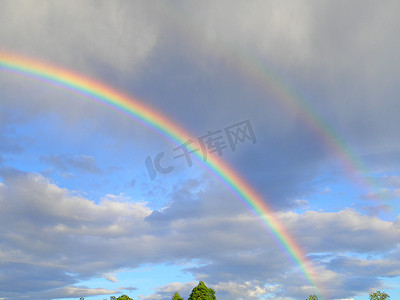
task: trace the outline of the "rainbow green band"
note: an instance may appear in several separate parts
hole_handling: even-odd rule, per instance
[[[86,78],[73,72],[38,61],[8,53],[0,52],[0,68],[36,77],[54,84],[68,88],[90,97],[90,99],[112,107],[134,118],[151,126],[177,143],[182,144],[189,140],[197,140],[188,133],[188,132],[154,109],[133,98],[123,94],[102,83]],[[315,279],[312,263],[305,256],[300,247],[275,216],[271,209],[260,195],[236,172],[221,159],[218,156],[210,155],[207,160],[207,167],[226,183],[230,188],[253,212],[257,214],[264,224],[272,233],[302,272],[309,283],[316,288]],[[321,289],[318,289],[319,294],[321,295]]]
[[[302,124],[310,130],[315,136],[338,160],[341,164],[350,180],[353,182],[365,192],[374,192],[380,185],[372,180],[364,178],[362,174],[368,174],[368,169],[364,162],[352,151],[348,145],[318,113],[306,102],[300,94],[295,94],[285,81],[279,78],[265,62],[260,60],[246,52],[234,47],[228,47],[224,50],[230,54],[223,58],[229,61],[229,65],[235,68],[239,74],[242,74],[244,78],[248,79],[250,83],[255,84],[265,91],[267,94],[272,95],[271,100],[275,101],[287,111],[300,120]]]

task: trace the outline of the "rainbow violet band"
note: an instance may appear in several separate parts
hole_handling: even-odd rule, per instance
[[[87,78],[65,69],[25,57],[0,51],[0,69],[15,72],[25,76],[30,76],[84,95],[94,103],[99,103],[118,111],[142,123],[155,129],[162,134],[177,143],[182,144],[189,140],[196,140],[189,132],[156,110],[134,98],[126,95],[100,82]],[[276,217],[266,202],[233,168],[228,165],[219,157],[215,155],[211,155],[205,163],[207,168],[223,181],[229,188],[251,211],[257,215],[264,225],[273,235],[282,248],[286,251],[288,255],[299,268],[308,282],[321,294],[321,289],[316,286],[316,278],[311,261],[306,258],[299,245]]]
[[[234,47],[224,49],[230,54],[224,57],[237,71],[240,74],[250,82],[259,86],[266,94],[271,95],[270,100],[275,101],[295,118],[299,120],[305,128],[308,128],[325,148],[337,158],[349,179],[367,193],[372,193],[377,194],[377,188],[379,191],[379,184],[372,179],[366,178],[362,175],[368,173],[367,165],[362,160],[349,146],[326,120],[319,115],[304,99],[300,93],[295,93],[288,85],[286,81],[279,78],[268,63],[245,51],[242,51]],[[378,194],[377,198],[379,199],[383,197]]]

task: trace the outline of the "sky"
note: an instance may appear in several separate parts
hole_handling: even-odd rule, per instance
[[[303,299],[315,292],[321,299],[362,300],[375,290],[385,291],[394,299],[400,298],[400,117],[400,74],[399,1],[274,1],[176,1],[48,1],[6,0],[0,2],[0,53],[12,54],[64,69],[102,83],[150,107],[189,133],[202,146],[192,153],[183,145],[146,123],[65,87],[0,66],[0,299],[62,300],[77,299],[102,300],[111,296],[125,294],[137,300],[168,300],[177,291],[186,299],[200,280],[215,290],[218,300]],[[223,161],[257,192],[303,253],[308,265],[315,275],[312,283],[259,214],[243,201],[209,165],[211,157]]]

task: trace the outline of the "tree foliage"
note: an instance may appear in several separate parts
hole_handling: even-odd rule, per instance
[[[122,295],[118,297],[118,298],[114,296],[110,296],[110,300],[135,300],[131,298],[126,295]],[[80,300],[84,300],[84,297],[80,297]],[[106,300],[108,299],[103,299]]]
[[[178,292],[175,292],[172,298],[172,300],[184,300],[179,294]]]
[[[203,281],[200,281],[198,285],[194,288],[193,289],[188,299],[189,300],[217,300],[215,296],[215,292],[213,289],[209,288],[205,285]]]
[[[318,296],[314,294],[313,294],[309,296],[306,300],[318,300]]]
[[[369,294],[370,298],[370,300],[385,300],[390,298],[390,297],[387,293],[383,292],[382,292],[378,290],[378,291]]]
[[[123,296],[120,296],[116,299],[119,300],[134,300],[126,295],[121,295]]]

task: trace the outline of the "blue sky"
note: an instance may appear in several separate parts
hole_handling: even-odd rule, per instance
[[[327,299],[366,300],[370,291],[385,290],[394,300],[400,297],[400,208],[398,202],[400,194],[399,76],[400,72],[398,27],[400,7],[397,1],[376,2],[352,1],[170,1],[160,2],[134,1],[87,1],[78,4],[70,1],[49,1],[33,2],[22,0],[0,2],[0,50],[50,63],[102,82],[153,107],[198,138],[217,132],[226,147],[218,154],[262,196],[311,261],[317,274],[317,284]],[[135,299],[168,300],[176,291],[186,298],[200,279],[215,289],[218,300],[303,299],[315,291],[257,217],[197,158],[190,167],[174,148],[179,146],[150,127],[72,92],[32,78],[0,69],[0,299],[85,299],[100,300],[124,293]],[[298,109],[290,110],[273,90],[285,86],[295,96],[289,100],[309,107],[344,144],[343,150],[348,151],[360,165],[351,169],[303,119],[305,113]],[[224,129],[244,121],[251,125],[255,139],[244,139],[233,152]],[[155,177],[149,171],[149,158],[154,163]],[[169,166],[175,168],[162,174],[156,171]],[[163,152],[164,156],[157,168],[156,157]],[[255,65],[265,73],[255,73]],[[276,81],[267,80],[266,73]]]

